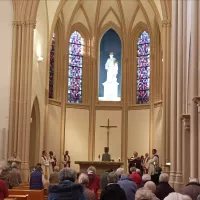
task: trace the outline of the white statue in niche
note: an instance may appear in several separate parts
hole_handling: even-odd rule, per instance
[[[110,58],[108,58],[106,64],[105,63],[105,68],[107,71],[107,80],[105,81],[110,82],[117,82],[118,67],[118,63],[116,59],[115,57],[114,59],[114,55],[112,51],[110,54]]]
[[[105,101],[120,101],[120,97],[118,97],[118,89],[119,83],[117,82],[118,68],[118,63],[112,52],[111,51],[110,56],[109,54],[110,58],[108,58],[106,64],[105,63],[105,68],[107,71],[107,78],[106,82],[103,83],[104,89],[104,95],[103,97],[99,97],[100,100]]]

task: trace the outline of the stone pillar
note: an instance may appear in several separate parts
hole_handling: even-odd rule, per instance
[[[182,102],[183,96],[182,98],[183,88],[183,83],[182,85],[183,79],[183,33],[183,1],[178,1],[178,28],[177,33],[178,31],[178,38],[177,36],[178,41],[177,46],[177,85],[177,108],[176,107],[173,109],[177,109],[176,123],[177,123],[177,132],[176,149],[177,147],[176,156],[177,167],[176,170],[176,178],[174,184],[174,189],[178,192],[182,183],[182,124],[181,120],[182,108]]]
[[[198,144],[200,144],[200,97],[196,97],[192,100],[196,103],[198,110]],[[198,178],[200,178],[200,147],[198,147],[198,158],[196,158],[196,159],[198,163],[197,162],[198,166]],[[196,150],[197,152],[197,149]]]
[[[190,115],[188,114],[183,114],[182,117],[182,125],[183,123],[182,134],[183,139],[182,142],[182,171],[183,183],[184,185],[188,183],[190,174]]]
[[[171,51],[170,46],[171,46],[169,40],[170,42],[171,36],[171,24],[170,20],[166,20],[168,19],[162,21],[163,33],[163,76],[162,74],[163,80],[162,84],[163,86],[163,98],[162,102],[163,108],[163,124],[162,122],[163,130],[163,144],[162,142],[163,151],[162,149],[163,154],[162,165],[165,166],[167,162],[170,162],[169,153],[169,143],[170,115],[170,60],[171,56],[170,55]]]
[[[177,148],[176,150],[177,144],[177,94],[176,96],[177,92],[177,39],[178,41],[177,34],[177,22],[178,18],[177,17],[178,1],[172,1],[172,37],[171,42],[172,40],[171,46],[172,44],[171,59],[171,101],[170,114],[171,118],[170,125],[170,164],[171,162],[170,171],[170,181],[169,181],[172,186],[174,186],[174,184],[177,166],[176,165],[177,160],[176,158],[177,152],[176,154]]]
[[[37,22],[29,20],[30,21],[15,21],[13,24],[13,41],[12,64],[11,85],[10,104],[9,127],[8,134],[9,138],[8,147],[8,156],[11,156],[12,152],[15,151],[22,161],[21,168],[22,173],[24,182],[28,182],[29,168],[29,145],[30,129],[31,107],[32,78],[33,56],[33,35],[35,24]]]
[[[190,86],[189,90],[191,91],[191,95],[190,99],[191,105],[191,127],[190,154],[190,177],[196,178],[198,175],[198,124],[198,114],[196,106],[196,103],[191,100],[198,95],[198,44],[197,40],[198,36],[198,27],[199,23],[198,18],[198,7],[199,1],[195,0],[196,1],[191,1],[192,12],[191,13],[191,49],[190,56],[191,54],[190,77]]]

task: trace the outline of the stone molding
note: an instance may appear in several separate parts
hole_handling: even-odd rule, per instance
[[[58,101],[54,99],[49,99],[48,102],[49,100],[49,104],[57,106],[61,107],[59,106],[61,106],[61,102]]]
[[[158,101],[154,103],[154,108],[161,107],[162,105],[162,100],[160,101]]]
[[[167,19],[166,19],[162,20],[161,24],[162,22],[162,26],[163,28],[166,27],[170,27],[171,25],[171,20]]]
[[[200,113],[200,97],[195,97],[191,100],[193,100],[193,102],[195,102],[198,108],[198,113]]]
[[[187,129],[189,132],[190,128],[190,115],[188,114],[182,114],[181,117],[183,124],[183,125],[186,131]]]

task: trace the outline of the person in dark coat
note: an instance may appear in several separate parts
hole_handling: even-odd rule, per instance
[[[107,178],[110,172],[114,172],[113,171],[112,169],[108,169],[105,173],[105,174],[102,175],[100,179],[100,187],[102,190],[106,187],[108,183],[108,179]]]
[[[195,178],[191,178],[189,182],[185,187],[180,190],[180,192],[181,194],[190,196],[192,199],[192,200],[196,200],[198,196],[200,193],[200,185],[198,181],[199,180]]]
[[[171,193],[176,191],[169,185],[168,180],[169,182],[169,177],[167,173],[162,173],[159,178],[159,184],[157,186],[155,194],[157,198],[160,198],[158,199],[162,200],[170,194]]]
[[[30,189],[33,190],[40,190],[44,188],[43,181],[44,183],[44,180],[42,172],[42,168],[40,167],[36,167],[35,171],[33,171],[30,175]]]
[[[132,156],[129,160],[128,158],[128,164],[129,162],[128,166],[130,175],[132,173],[130,169],[133,167],[137,168],[135,169],[140,169],[141,171],[142,165],[141,159],[142,158],[138,157],[138,153],[135,151],[133,154],[133,158]]]
[[[123,173],[121,176],[120,181],[119,179],[118,183],[123,190],[125,191],[126,197],[127,200],[131,200],[135,199],[135,194],[137,190],[137,185],[130,179],[129,174]]]
[[[151,179],[157,186],[159,183],[159,177],[162,171],[162,168],[158,167],[156,167],[155,170],[155,174],[153,175],[151,175]]]
[[[124,191],[117,182],[118,182],[119,178],[117,174],[115,172],[111,172],[110,174],[109,172],[108,179],[108,184],[101,193],[100,198],[100,200],[126,200],[126,195]]]
[[[7,185],[4,181],[0,180],[0,200],[5,200],[3,199],[8,197],[8,189]]]
[[[111,155],[109,153],[109,147],[105,147],[104,150],[104,154],[102,156],[102,161],[111,161]]]
[[[57,185],[49,186],[48,193],[49,193],[48,198],[48,200],[53,200],[57,199],[62,200],[87,200],[83,193],[84,190],[82,185],[80,184],[74,184],[74,183],[76,179],[76,171],[70,168],[66,167],[67,168],[63,168],[59,173],[59,177],[60,183]]]

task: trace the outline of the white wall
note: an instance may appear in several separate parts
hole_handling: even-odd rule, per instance
[[[0,2],[0,25],[1,29],[0,34],[1,41],[0,56],[0,62],[1,60],[0,69],[1,70],[0,77],[0,89],[1,93],[0,98],[0,161],[5,158],[6,158],[7,154],[7,141],[8,119],[9,114],[10,90],[10,86],[11,68],[12,46],[12,30],[13,12],[12,1],[3,0],[1,1]],[[6,130],[3,131],[4,127]]]
[[[61,145],[60,138],[61,118],[61,108],[57,106],[53,105],[49,105],[48,126],[48,137],[46,137],[47,143],[47,152],[52,151],[54,152],[54,155],[56,155],[57,161],[57,165],[61,164],[60,163],[60,149]]]
[[[104,147],[108,146],[107,145],[107,130],[108,129],[99,127],[103,125],[107,125],[108,121],[108,117],[109,118],[111,127],[112,126],[117,126],[117,128],[114,128],[110,129],[110,133],[109,140],[110,140],[109,147],[110,150],[109,151],[111,155],[111,158],[115,160],[116,161],[118,161],[119,157],[121,158],[121,118],[122,112],[120,111],[99,110],[98,110],[96,112],[96,117],[95,136],[95,158],[94,160],[98,161],[98,155],[102,155],[104,152]]]
[[[65,136],[65,150],[68,150],[71,157],[71,167],[79,171],[79,165],[75,165],[74,162],[77,161],[88,161],[88,146],[89,126],[89,110],[70,108],[66,108],[66,117]]]
[[[138,155],[143,155],[148,152],[149,152],[149,143],[150,123],[150,110],[148,109],[144,109],[146,110],[132,110],[128,112],[128,151],[127,149],[128,155],[126,156],[130,157],[132,156],[134,151],[136,151],[140,154]]]
[[[46,83],[46,74],[48,77],[48,74],[46,70],[47,65],[46,64],[48,58],[47,57],[47,51],[48,31],[47,33],[48,25],[46,15],[46,10],[47,12],[45,1],[40,1],[37,14],[36,23],[36,28],[34,31],[34,42],[33,57],[33,61],[32,82],[32,105],[34,101],[36,96],[37,96],[39,104],[40,112],[40,151],[39,149],[40,155],[38,156],[41,156],[41,152],[43,149],[44,139],[43,141],[44,135],[43,137],[44,132],[44,128],[45,120],[44,122],[45,110],[45,103]],[[44,58],[43,62],[38,62],[37,59],[38,56],[42,56]]]
[[[164,136],[163,137],[162,124],[162,111],[163,113],[162,107],[158,107],[154,109],[154,126],[153,143],[153,148],[157,149],[158,153],[160,157],[160,162],[162,159],[162,143],[163,145],[162,141]]]

